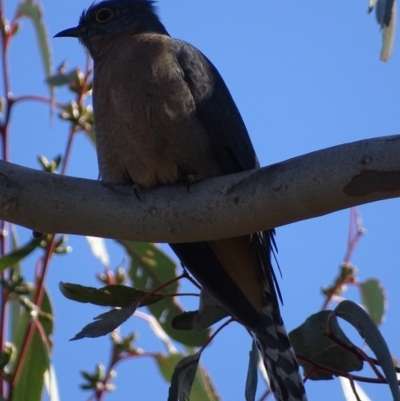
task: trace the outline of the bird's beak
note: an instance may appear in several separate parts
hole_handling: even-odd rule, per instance
[[[66,29],[58,33],[54,36],[54,38],[59,37],[73,37],[78,38],[79,36],[80,30],[79,26],[77,26],[72,28]]]

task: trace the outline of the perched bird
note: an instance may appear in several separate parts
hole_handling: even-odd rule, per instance
[[[155,11],[153,0],[105,0],[91,6],[81,16],[78,26],[59,32],[56,37],[77,37],[89,51],[94,61],[93,103],[98,160],[101,179],[108,184],[133,184],[140,188],[148,188],[234,173],[257,168],[259,164],[242,118],[220,74],[211,62],[197,49],[184,41],[171,38]],[[240,322],[252,332],[270,379],[270,387],[278,401],[307,401],[295,356],[281,318],[270,257],[274,231],[266,231],[234,238],[196,243],[169,244],[182,263],[205,288]]]

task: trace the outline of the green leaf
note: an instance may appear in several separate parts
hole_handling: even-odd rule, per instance
[[[259,353],[254,339],[252,343],[252,348],[249,354],[249,363],[246,381],[245,396],[246,401],[254,401],[256,396],[257,387],[258,379],[258,371]]]
[[[29,323],[32,318],[31,312],[27,308],[19,306],[24,298],[20,297],[21,298],[13,302],[19,305],[18,312],[15,317],[15,324],[16,328],[12,338],[13,343],[19,352],[20,352],[23,340]],[[38,321],[43,330],[43,333],[46,337],[48,346],[51,347],[52,341],[50,337],[53,332],[54,327],[53,320],[53,312],[50,298],[46,289],[44,289],[44,294],[41,308],[37,316]],[[26,302],[32,302],[34,295],[34,291],[32,290]],[[13,370],[16,368],[13,365]],[[48,352],[52,351],[50,348]]]
[[[1,258],[0,259],[0,271],[4,271],[7,268],[14,265],[30,254],[34,250],[40,245],[42,239],[38,239],[34,238],[28,243],[22,247],[14,250],[10,253]]]
[[[200,357],[200,352],[195,354],[186,356],[179,361],[174,370],[171,380],[171,385],[169,391],[168,401],[187,401],[190,399],[190,395],[193,383],[195,378]]]
[[[10,310],[10,328],[11,342],[15,344],[17,333],[19,330],[20,310],[21,308],[19,300],[15,297],[10,297],[9,303],[11,301]],[[18,241],[17,231],[14,224],[10,225],[11,242],[11,246],[12,252],[16,251],[18,248],[19,239]],[[21,266],[20,261],[16,261],[11,267],[13,271],[12,275],[16,275],[21,276]]]
[[[71,340],[72,341],[84,338],[94,338],[106,335],[110,333],[118,327],[134,314],[138,306],[138,302],[134,302],[130,304],[119,309],[113,309],[109,311],[99,315],[93,319],[96,321],[85,326],[79,333],[74,336]]]
[[[197,373],[190,392],[190,401],[219,401],[220,397],[217,393],[214,385],[205,369],[200,364],[197,369]],[[157,364],[164,378],[167,382],[171,382],[171,381],[175,367],[185,356],[181,354],[173,354],[166,356],[158,353],[155,357]]]
[[[142,298],[149,293],[130,287],[122,285],[110,285],[100,288],[89,287],[76,284],[60,282],[59,287],[63,295],[67,298],[74,301],[84,303],[89,303],[101,306],[120,307],[126,306]],[[165,295],[155,293],[145,298],[140,304],[140,306],[146,306],[160,301],[165,298]]]
[[[334,311],[335,314],[350,323],[358,332],[376,356],[383,372],[387,380],[394,399],[396,401],[400,401],[400,395],[395,367],[388,347],[383,337],[378,328],[369,315],[360,306],[353,302],[348,300],[344,300],[338,304]]]
[[[17,17],[26,17],[32,21],[35,29],[39,47],[42,61],[44,68],[46,77],[50,77],[52,69],[52,65],[51,48],[46,26],[43,19],[43,13],[42,9],[41,4],[33,0],[25,0],[25,2],[19,4],[17,11]],[[51,86],[49,86],[51,96],[53,98],[54,92]]]
[[[380,281],[376,279],[369,279],[359,284],[362,299],[362,303],[367,310],[372,320],[377,326],[382,323],[386,308],[386,295],[383,287]]]
[[[20,374],[13,391],[13,396],[12,401],[27,401],[27,395],[29,395],[29,401],[41,401],[44,384],[45,371],[48,370],[50,366],[49,351],[37,327],[34,325],[32,338],[26,354],[22,362],[22,366]]]
[[[18,320],[16,320],[16,325],[17,329],[12,339],[15,346],[18,351],[22,348],[21,347],[25,332],[27,328],[27,326],[30,320],[30,314],[26,309],[21,307],[19,310]],[[15,366],[13,366],[13,371],[15,368]]]
[[[356,357],[353,353],[335,343],[324,335],[329,332],[327,325],[328,319],[331,315],[331,331],[334,336],[340,340],[350,345],[352,344],[341,329],[334,315],[332,315],[332,311],[322,311],[312,315],[300,326],[289,333],[290,340],[296,353],[325,366],[345,372],[358,371],[362,369],[363,362]],[[310,380],[330,380],[334,378],[331,372],[319,369],[311,373]],[[311,364],[299,359],[299,364],[304,367],[305,375],[308,375],[313,368]]]
[[[192,396],[191,401],[200,401],[204,400],[213,401],[219,401],[222,399],[216,391],[214,384],[212,382],[211,378],[206,370],[200,365],[198,368],[196,378],[192,388],[192,393],[191,391]],[[202,393],[197,397],[197,392]],[[192,394],[196,394],[195,396]]]
[[[202,288],[200,294],[200,303],[199,314],[196,323],[195,330],[203,330],[209,327],[224,318],[230,316],[229,312],[225,308],[207,291]]]
[[[193,330],[200,331],[210,327],[217,322],[226,317],[230,316],[228,311],[205,290],[202,287],[200,294],[200,306],[198,311],[183,312],[183,314],[175,316],[172,321],[172,326],[177,329],[184,330]]]
[[[80,85],[84,79],[84,75],[81,69],[76,68],[67,73],[65,73],[63,68],[55,74],[47,77],[46,81],[49,85],[54,86],[62,86],[67,85],[71,86],[76,87],[76,85]]]
[[[131,264],[129,273],[135,287],[148,291],[154,289],[176,277],[176,265],[171,259],[154,244],[148,243],[139,243],[124,241],[118,241],[126,250],[131,259]],[[183,313],[184,311],[175,296],[174,298],[167,298],[155,304],[148,306],[149,310],[159,322],[166,333],[175,340],[189,346],[200,346],[204,344],[209,337],[209,330],[205,330],[200,332],[178,330],[172,327],[172,321],[175,316]],[[158,293],[177,293],[179,289],[179,282],[175,282],[163,289]]]
[[[171,354],[167,356],[163,354],[155,354],[155,360],[157,364],[161,374],[165,380],[166,382],[170,383],[174,369],[176,365],[185,355],[176,353],[175,354]]]
[[[52,333],[53,333],[54,327],[53,307],[49,293],[45,287],[44,289],[44,294],[42,302],[38,316],[38,319],[41,324],[49,341]]]
[[[198,317],[199,313],[199,311],[187,311],[174,317],[172,320],[171,324],[174,329],[181,330],[189,330],[189,331],[193,330],[196,325],[196,321]]]

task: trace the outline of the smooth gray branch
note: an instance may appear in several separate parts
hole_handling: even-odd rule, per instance
[[[132,187],[106,187],[101,182],[45,173],[0,161],[0,218],[45,233],[68,233],[140,241],[165,242],[184,242],[216,239],[236,236],[319,216],[353,206],[400,196],[400,135],[395,136],[375,138],[337,146],[314,152],[257,170],[196,182],[189,186],[180,185],[138,192],[140,200]]]

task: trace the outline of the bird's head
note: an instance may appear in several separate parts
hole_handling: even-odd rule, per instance
[[[92,4],[80,17],[79,24],[75,27],[64,30],[56,34],[55,37],[77,37],[89,51],[94,58],[102,40],[115,35],[128,35],[144,33],[151,33],[168,34],[155,11],[154,1],[148,0],[105,0]]]

